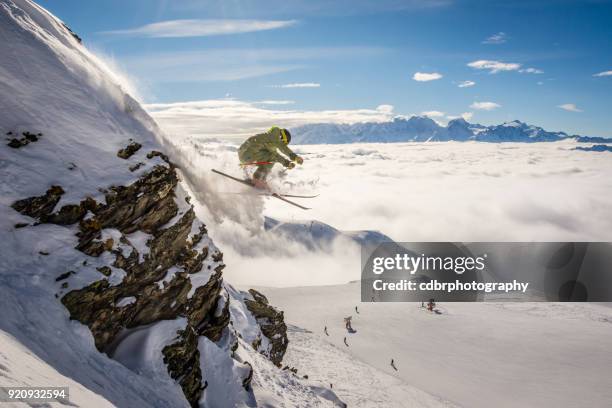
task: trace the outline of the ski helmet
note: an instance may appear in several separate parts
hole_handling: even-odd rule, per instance
[[[285,144],[289,144],[291,140],[291,136],[290,132],[286,129],[285,128],[281,128],[280,131],[281,139]]]

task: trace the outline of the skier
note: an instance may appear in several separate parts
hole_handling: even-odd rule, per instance
[[[264,133],[258,134],[249,138],[239,147],[238,154],[242,166],[255,165],[257,168],[253,175],[252,182],[255,187],[263,189],[269,189],[266,180],[267,177],[275,163],[279,163],[289,169],[295,168],[295,163],[302,164],[304,160],[287,147],[291,139],[291,135],[288,130],[274,126]]]
[[[398,370],[395,365],[394,360],[395,359],[391,359],[391,363],[390,364],[394,370],[398,371]]]
[[[349,316],[345,318],[344,317],[345,327],[348,331],[353,331],[351,323],[352,316]]]
[[[358,315],[359,314],[358,307],[359,306],[355,306],[355,311]]]
[[[428,303],[427,305],[427,309],[430,311],[434,311],[433,310],[435,306],[435,302],[433,298],[431,298]]]
[[[326,327],[325,325],[324,330],[325,335],[329,336],[327,329],[327,325]]]

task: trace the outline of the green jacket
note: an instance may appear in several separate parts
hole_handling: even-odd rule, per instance
[[[297,156],[281,139],[280,127],[272,127],[268,132],[255,135],[247,139],[239,148],[238,152],[241,163],[264,162],[280,163],[287,167],[291,161],[295,160]],[[288,156],[289,160],[285,157],[282,155]],[[279,150],[283,154],[279,154]]]

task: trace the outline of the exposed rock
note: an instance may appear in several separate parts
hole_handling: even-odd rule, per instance
[[[269,351],[262,351],[275,365],[280,366],[288,345],[287,327],[284,321],[284,317],[283,312],[278,310],[269,304],[267,298],[262,294],[251,288],[249,291],[254,300],[245,299],[245,303],[250,312],[255,316],[262,332],[269,340],[271,346]]]
[[[154,150],[154,151],[149,152],[146,157],[149,159],[151,159],[154,157],[159,157],[167,163],[170,164],[172,164],[169,159],[168,156],[161,152],[157,151]]]
[[[9,141],[8,146],[14,148],[20,148],[25,146],[30,143],[38,141],[42,134],[41,132],[36,134],[26,131],[22,133],[23,137],[19,138],[11,138]],[[7,135],[12,135],[12,132],[8,132]]]
[[[139,162],[129,167],[129,169],[132,173],[133,172],[137,170],[145,164],[143,162]]]
[[[58,276],[55,280],[55,281],[59,281],[67,279],[69,276],[75,274],[75,272],[73,271],[68,271]]]
[[[106,266],[101,266],[103,267],[98,267],[97,270],[103,274],[103,275],[108,277],[111,276],[112,272],[112,270],[110,267]]]
[[[127,159],[129,158],[139,150],[142,146],[141,144],[134,141],[132,141],[124,148],[119,150],[117,154],[117,156],[123,159]]]
[[[186,398],[192,407],[197,407],[200,398],[205,387],[202,383],[202,375],[200,367],[200,354],[197,347],[198,337],[193,328],[189,327],[185,330],[178,331],[178,341],[166,347],[161,351],[164,356],[164,362],[168,366],[168,371],[171,377],[179,382]]]
[[[245,365],[248,365],[249,369],[247,376],[243,379],[242,384],[245,390],[249,391],[251,386],[251,383],[253,375],[253,369],[252,365],[248,362],[244,362]]]
[[[32,197],[16,201],[10,206],[14,209],[22,214],[35,218],[39,218],[51,214],[55,206],[65,192],[60,186],[51,186],[44,195],[36,197]]]
[[[56,213],[48,215],[43,215],[40,219],[42,222],[51,223],[62,225],[68,225],[73,224],[81,220],[85,215],[88,211],[81,205],[70,204],[64,206]]]
[[[18,229],[23,228],[29,226],[29,224],[27,223],[16,223],[14,226],[14,228]]]

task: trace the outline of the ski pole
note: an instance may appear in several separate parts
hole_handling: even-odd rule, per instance
[[[260,162],[256,162],[240,163],[240,167],[241,166],[245,167],[243,166],[258,165],[264,165],[273,164],[273,162],[266,161],[262,161]]]

